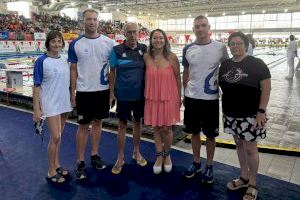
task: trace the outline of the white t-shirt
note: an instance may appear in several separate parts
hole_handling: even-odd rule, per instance
[[[251,43],[249,41],[249,45],[247,50],[247,54],[253,56],[253,47]]]
[[[218,71],[220,63],[224,60],[229,58],[226,47],[223,43],[211,40],[211,42],[207,44],[202,45],[202,44],[193,43],[186,46],[183,50],[183,59],[182,63],[184,67],[189,67],[189,80],[186,87],[185,92],[185,96],[192,98],[197,99],[211,100],[218,99]]]
[[[297,54],[297,43],[294,39],[293,41],[290,41],[290,42],[287,49],[287,55],[290,57],[295,57]]]
[[[106,90],[109,88],[107,76],[109,66],[108,65],[108,59],[113,47],[116,44],[113,40],[101,34],[99,37],[93,39],[82,36],[72,41],[70,44],[68,52],[68,61],[72,63],[77,63],[77,68],[78,76],[76,84],[76,90],[84,92],[91,91],[91,92],[98,91]]]
[[[48,56],[44,54],[36,60],[34,67],[34,85],[41,87],[40,99],[42,114],[42,116],[49,117],[72,111],[71,110],[70,93],[69,89],[70,83],[70,71],[68,63],[66,58],[62,56],[58,58],[53,58]]]

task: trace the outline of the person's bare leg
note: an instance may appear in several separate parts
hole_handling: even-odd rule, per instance
[[[194,162],[199,163],[200,163],[200,155],[201,145],[200,134],[193,134],[191,138],[192,145],[193,155]]]
[[[61,136],[59,128],[60,122],[60,117],[58,114],[57,116],[49,117],[47,117],[47,121],[50,132],[50,138],[48,146],[48,164],[49,162],[48,176],[51,177],[57,174],[56,169],[55,163],[56,161],[56,154],[57,146],[60,144]],[[63,182],[65,178],[61,178],[57,181],[59,182]]]
[[[65,113],[62,114],[58,117],[60,117],[59,130],[60,134],[64,133],[63,132],[65,123],[67,118],[67,114]],[[55,164],[56,168],[60,167],[59,157],[60,149],[61,139],[58,145],[57,144],[56,155]]]
[[[120,120],[119,121],[118,131],[117,140],[117,152],[118,150],[117,160],[115,165],[120,166],[123,164],[124,160],[124,150],[125,148],[126,136],[127,122]]]
[[[164,126],[162,135],[163,139],[163,150],[166,152],[170,152],[171,150],[172,143],[173,139],[173,135],[172,128],[170,127],[165,127]],[[169,155],[167,156],[166,156],[164,160],[164,164],[169,165],[172,163],[170,155]]]
[[[77,153],[77,157],[78,161],[84,161],[84,155],[87,141],[88,137],[88,132],[89,124],[79,124],[77,131],[76,138]]]
[[[241,177],[245,179],[246,181],[248,178],[248,171],[247,156],[245,142],[237,136],[235,135],[233,136],[236,144],[236,148],[239,161],[240,165],[241,173]]]
[[[142,156],[140,152],[140,146],[141,130],[141,119],[135,120],[137,119],[134,119],[133,124],[133,143],[134,147],[133,152],[133,157],[134,155],[135,159],[139,160],[143,157]]]
[[[257,147],[257,142],[244,142],[246,143],[247,161],[247,166],[249,170],[249,184],[255,186],[256,186],[256,179],[258,171],[259,165],[259,155]]]
[[[213,138],[207,137],[206,140],[206,147],[207,157],[207,161],[206,165],[209,166],[211,166],[213,163],[213,161],[215,150],[216,145],[215,138]]]
[[[160,127],[155,127],[154,130],[154,137],[156,153],[162,153],[163,151],[162,135],[161,131],[162,132]],[[163,161],[163,159],[162,155],[156,157],[156,160],[154,165],[157,166],[161,166]]]
[[[100,120],[94,119],[92,122],[91,136],[92,148],[91,152],[91,156],[96,155],[98,155],[100,138],[101,136],[102,124],[102,120]]]

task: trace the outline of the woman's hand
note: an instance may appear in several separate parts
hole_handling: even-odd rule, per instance
[[[255,122],[252,127],[252,129],[260,129],[264,127],[267,122],[268,118],[267,120],[266,113],[262,113],[258,112],[256,116]]]

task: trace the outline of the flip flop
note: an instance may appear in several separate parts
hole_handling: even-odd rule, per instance
[[[121,165],[117,165],[118,161],[116,162],[111,171],[113,174],[117,174],[116,175],[121,173],[122,169],[123,166],[125,162],[124,163],[124,159]]]
[[[132,158],[138,165],[143,167],[147,165],[148,164],[146,159],[141,156],[140,159],[138,159],[133,155],[132,154]]]

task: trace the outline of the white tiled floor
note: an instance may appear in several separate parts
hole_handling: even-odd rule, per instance
[[[277,155],[266,153],[259,153],[260,161],[259,169],[259,173],[274,178],[300,185],[300,158],[293,156]],[[214,160],[234,167],[239,167],[238,157],[235,149],[230,149],[217,147],[215,153]],[[186,143],[181,141],[176,144],[176,146],[182,148],[191,153],[192,153],[191,144]],[[201,145],[201,157],[206,158],[206,150],[205,145]]]

